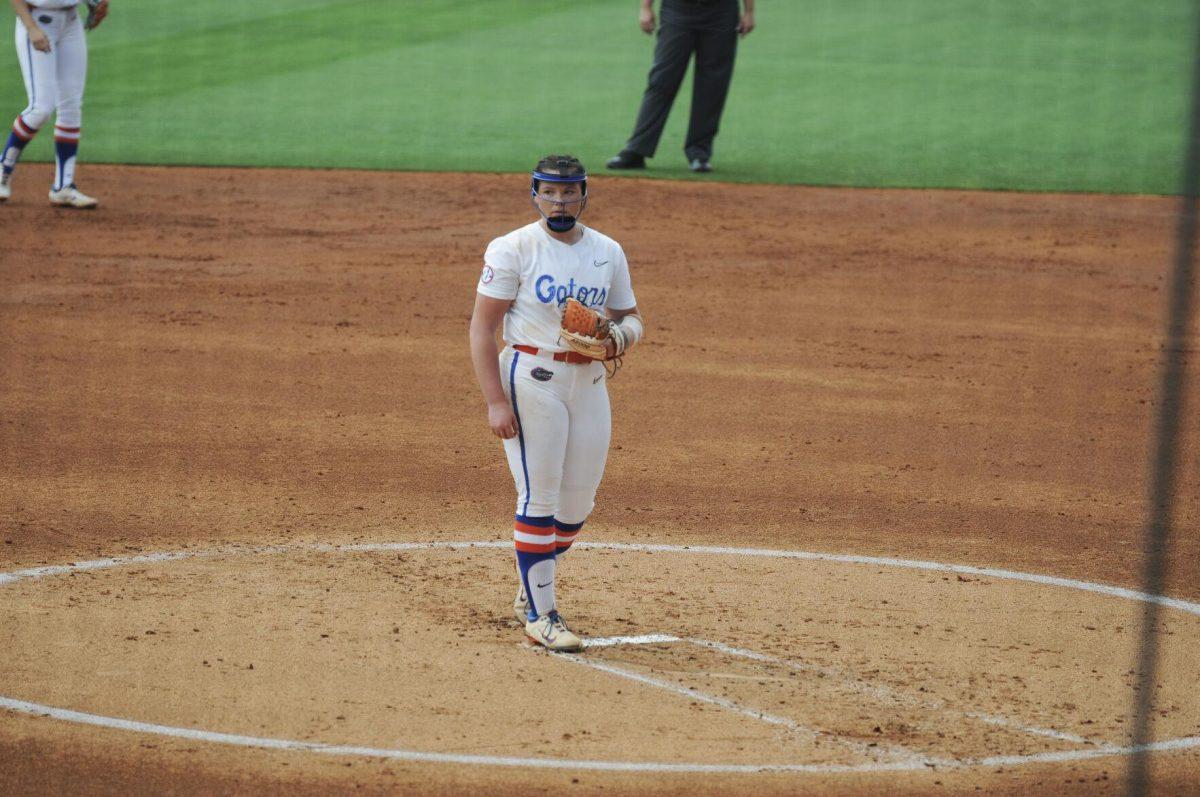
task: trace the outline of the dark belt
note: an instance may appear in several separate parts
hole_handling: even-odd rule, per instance
[[[558,352],[553,354],[553,360],[560,362],[565,362],[571,364],[588,364],[597,361],[591,358],[573,351],[566,351],[564,352]],[[513,345],[514,350],[533,355],[539,354],[539,348],[523,345]]]

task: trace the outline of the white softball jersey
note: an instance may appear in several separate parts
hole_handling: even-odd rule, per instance
[[[477,289],[483,296],[514,301],[504,320],[503,339],[510,345],[522,344],[559,353],[568,349],[558,340],[562,311],[568,297],[573,297],[585,305],[599,310],[608,307],[618,310],[630,309],[636,304],[624,251],[615,240],[581,224],[583,235],[575,244],[567,244],[552,237],[538,221],[491,241],[485,253],[483,270]]]
[[[27,0],[28,4],[35,9],[65,9],[72,8],[79,4],[81,0]]]

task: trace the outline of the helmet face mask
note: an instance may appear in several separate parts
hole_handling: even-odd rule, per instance
[[[548,227],[553,232],[564,233],[572,230],[587,204],[587,173],[578,159],[571,156],[558,156],[552,155],[542,159],[531,173],[531,200]]]

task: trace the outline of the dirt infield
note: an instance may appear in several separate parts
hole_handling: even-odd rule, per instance
[[[48,166],[27,165],[0,215],[0,355],[2,359],[0,523],[0,792],[552,794],[1120,794],[1126,764],[1140,603],[1109,588],[1137,588],[1175,203],[1164,198],[812,189],[594,179],[586,220],[624,244],[650,335],[613,382],[614,443],[595,513],[564,564],[560,600],[577,630],[602,642],[573,659],[527,649],[510,614],[512,484],[471,373],[465,332],[486,241],[530,219],[522,176],[86,167],[87,189],[105,203],[93,214],[56,211],[45,204]],[[1191,411],[1183,435],[1177,529],[1163,613],[1155,740],[1174,747],[1152,757],[1160,794],[1194,794],[1200,778],[1200,494],[1200,419]]]

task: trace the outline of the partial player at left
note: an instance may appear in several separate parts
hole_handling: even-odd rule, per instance
[[[11,198],[13,173],[24,148],[54,113],[56,170],[48,201],[54,206],[81,209],[96,208],[98,200],[82,193],[75,185],[76,158],[81,134],[81,109],[87,70],[87,47],[85,31],[100,24],[108,13],[109,0],[87,0],[87,25],[78,12],[79,0],[10,0],[16,14],[16,49],[28,97],[28,105],[16,118],[0,159],[0,202]]]

